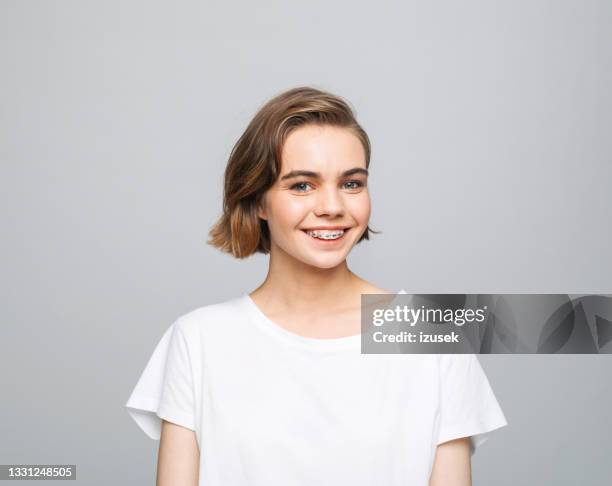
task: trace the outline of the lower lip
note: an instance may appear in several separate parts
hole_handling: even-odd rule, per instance
[[[315,243],[324,247],[331,247],[336,246],[343,242],[347,234],[350,229],[344,231],[342,236],[338,238],[334,239],[321,239],[310,236],[306,231],[302,231],[308,239]]]

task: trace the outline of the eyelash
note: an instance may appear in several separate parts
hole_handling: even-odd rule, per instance
[[[346,181],[345,184],[348,183],[352,183],[356,184],[356,186],[351,188],[352,189],[357,189],[363,187],[364,185],[361,181],[357,180],[349,180],[351,181]],[[305,192],[298,189],[297,190],[297,186],[300,186],[304,184],[311,184],[307,182],[298,182],[289,187],[291,188],[289,189],[296,190],[299,192]]]

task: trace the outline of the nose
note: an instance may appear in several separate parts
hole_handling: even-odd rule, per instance
[[[317,195],[314,213],[318,216],[342,216],[345,210],[342,196],[337,188],[329,186],[320,190]]]

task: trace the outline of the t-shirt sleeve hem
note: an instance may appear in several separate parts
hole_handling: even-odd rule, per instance
[[[162,419],[182,426],[195,431],[195,425],[194,420],[191,414],[187,412],[163,403],[158,403],[158,399],[144,396],[132,396],[125,405],[129,414],[144,433],[150,438],[154,440],[159,440],[161,436],[161,431]]]
[[[191,414],[177,408],[169,406],[163,403],[161,403],[157,412],[157,416],[169,422],[182,426],[191,430],[195,431],[195,427],[194,420]]]
[[[477,420],[467,423],[461,424],[451,427],[447,427],[439,436],[436,446],[448,441],[465,437],[470,437],[470,453],[474,456],[476,449],[487,441],[491,432],[508,425],[504,417],[497,420],[486,423]]]

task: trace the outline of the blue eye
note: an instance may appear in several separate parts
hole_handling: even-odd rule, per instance
[[[357,189],[361,187],[363,187],[363,183],[361,181],[355,180],[351,180],[353,181],[348,181],[344,184],[352,184],[354,185],[348,188],[350,189]]]
[[[299,182],[294,184],[290,187],[290,188],[299,192],[306,192],[306,189],[303,187],[305,186],[309,186],[310,184],[306,182]]]

